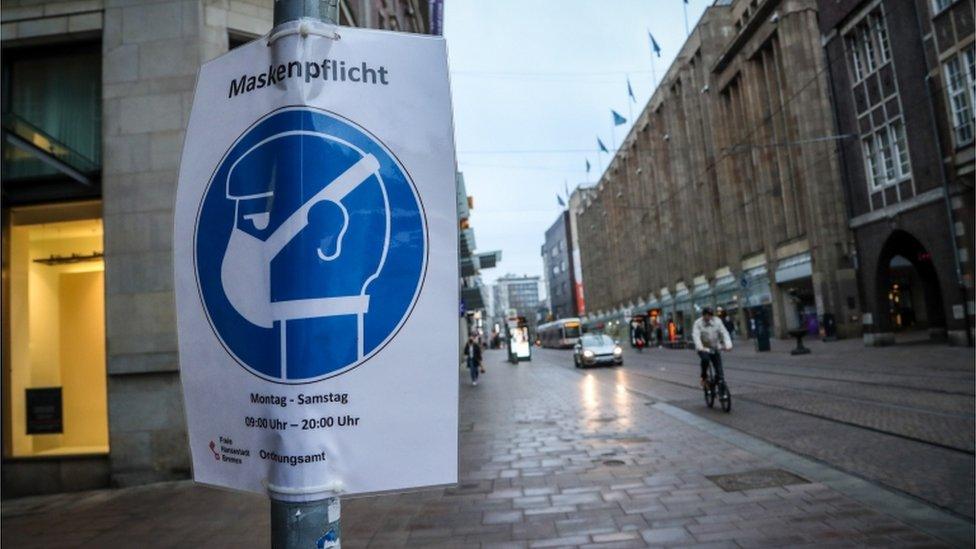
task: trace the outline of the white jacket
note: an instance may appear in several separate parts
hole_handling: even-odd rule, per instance
[[[712,349],[732,349],[732,343],[730,335],[720,318],[713,316],[708,324],[703,317],[696,320],[693,326],[693,331],[692,335],[694,344],[697,351],[706,351]]]

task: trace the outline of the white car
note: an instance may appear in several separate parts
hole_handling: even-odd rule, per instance
[[[618,343],[605,334],[584,334],[574,348],[574,363],[577,368],[603,364],[619,366],[623,364],[622,349]]]

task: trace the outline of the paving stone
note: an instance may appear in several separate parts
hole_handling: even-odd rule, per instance
[[[640,534],[645,541],[650,544],[665,544],[678,543],[688,541],[693,541],[694,539],[688,531],[683,528],[677,527],[668,527],[664,528],[654,528],[640,531]]]
[[[478,387],[461,386],[461,418],[479,418],[461,423],[461,476],[459,486],[407,494],[348,499],[343,504],[344,544],[353,547],[639,547],[647,544],[704,547],[810,545],[933,544],[937,541],[884,514],[887,509],[872,509],[819,482],[768,489],[724,492],[706,477],[779,467],[754,445],[736,446],[653,408],[635,393],[622,400],[615,377],[604,378],[599,370],[586,371],[596,382],[553,360],[554,352],[543,350],[534,355],[532,364],[506,365],[500,352],[486,352],[489,373]],[[126,489],[3,501],[0,542],[17,547],[49,547],[68,537],[86,546],[204,546],[216,539],[237,541],[242,546],[268,546],[268,501],[260,496],[230,493],[181,482]],[[602,463],[612,458],[626,463],[612,468]],[[584,382],[591,398],[579,399]]]

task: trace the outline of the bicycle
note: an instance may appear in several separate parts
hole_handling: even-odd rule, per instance
[[[722,409],[726,413],[730,412],[732,404],[732,396],[727,384],[724,379],[718,381],[713,363],[710,360],[706,371],[706,382],[703,388],[706,405],[712,409],[717,395]]]

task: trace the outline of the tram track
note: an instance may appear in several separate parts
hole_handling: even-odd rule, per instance
[[[976,455],[976,451],[891,430],[875,427],[858,422],[760,400],[733,390],[733,399],[797,414],[829,422],[921,444],[969,456]],[[896,410],[910,411],[916,413],[960,419],[971,419],[974,417],[894,404],[878,400],[837,395],[826,391],[800,388],[792,385],[781,385],[759,382],[747,381],[739,384],[739,386],[792,391],[856,402],[866,402]],[[700,394],[701,388],[697,385],[657,376],[632,368],[627,368],[626,372],[631,375],[692,390]],[[628,386],[627,389],[645,398],[657,401],[661,399],[645,392],[638,387]],[[747,370],[759,373],[769,373],[746,368],[733,367],[733,371]],[[839,381],[830,378],[814,377],[826,381]],[[573,368],[573,370],[582,375],[583,371]],[[777,373],[777,375],[790,375]]]
[[[976,419],[976,415],[969,413],[960,413],[905,405],[863,396],[854,396],[838,394],[827,390],[798,387],[794,385],[783,385],[759,381],[747,380],[739,380],[736,385],[743,386],[753,386],[771,389],[785,390],[817,395],[822,395],[830,398],[861,403],[867,402],[889,408],[932,415],[961,419]],[[761,371],[736,366],[731,368],[732,372],[746,371],[760,373],[766,373]],[[923,390],[917,390],[914,392],[926,392]],[[840,380],[838,383],[847,383]],[[727,365],[725,370],[730,370]],[[878,387],[881,384],[873,384]]]
[[[860,385],[868,385],[874,387],[884,387],[921,392],[926,392],[941,395],[948,395],[970,397],[976,396],[974,392],[955,391],[928,387],[921,387],[896,383],[837,377],[828,377],[792,372],[784,372],[767,369],[752,368],[732,365],[735,370],[786,377],[791,377],[841,383],[848,383]],[[907,377],[919,377],[914,374],[893,373],[868,370],[863,373],[875,373],[879,375]],[[957,377],[943,376],[928,376],[926,373],[926,377],[933,377],[939,379],[945,379],[962,383],[966,381]],[[819,369],[837,372],[836,369],[798,364],[797,368]],[[750,363],[754,363],[777,366],[775,363],[750,360]]]
[[[815,418],[837,424],[844,425],[880,434],[911,441],[967,455],[976,455],[974,451],[906,434],[874,427],[861,423],[849,421],[830,416],[754,399],[740,393],[733,392],[733,399],[747,402]],[[691,389],[697,392],[701,390],[698,386],[650,375],[630,369],[628,372],[636,376]],[[924,413],[930,413],[923,410],[913,409],[911,410]],[[801,392],[805,390],[794,388],[787,389]],[[752,382],[747,382],[743,385],[758,385]],[[641,393],[650,398],[655,398],[642,392]],[[781,389],[785,388],[780,386],[772,386]]]

